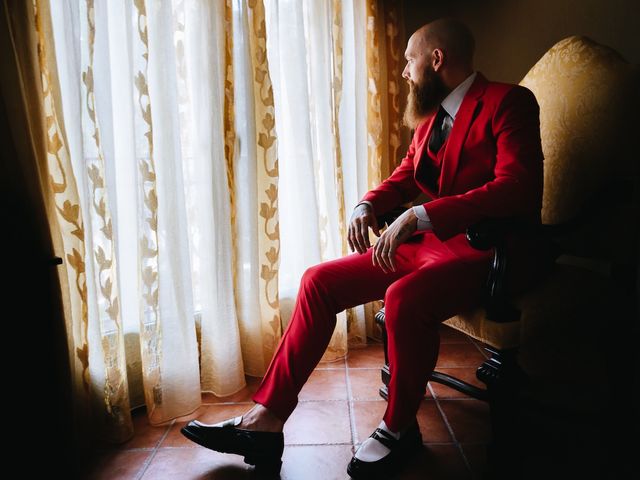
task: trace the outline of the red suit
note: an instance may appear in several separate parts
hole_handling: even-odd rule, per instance
[[[439,347],[438,326],[445,319],[478,305],[488,272],[491,252],[472,249],[465,237],[467,227],[485,218],[514,217],[525,223],[539,224],[543,179],[543,162],[539,126],[539,109],[533,93],[521,86],[488,82],[479,72],[461,103],[448,139],[436,154],[428,146],[434,117],[426,118],[416,130],[406,156],[388,179],[362,198],[372,203],[376,215],[382,214],[425,193],[434,200],[424,204],[433,227],[433,231],[418,231],[396,250],[396,272],[385,273],[372,263],[372,247],[364,254],[356,253],[309,268],[302,278],[294,311],[263,380],[252,400],[264,405],[284,421],[297,405],[297,395],[321,358],[332,336],[338,311],[384,297],[390,371],[389,400],[383,420],[392,431],[400,431],[414,419],[425,390],[429,375],[435,366]],[[530,278],[535,268],[535,249],[522,238],[513,235],[509,240],[510,260],[519,278]]]

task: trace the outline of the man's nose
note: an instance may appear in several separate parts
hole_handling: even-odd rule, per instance
[[[406,80],[408,81],[409,79],[409,73],[408,64],[407,64],[404,69],[402,73],[402,77]]]

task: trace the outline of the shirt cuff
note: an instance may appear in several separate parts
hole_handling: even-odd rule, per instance
[[[367,200],[363,201],[362,201],[355,205],[354,209],[358,206],[362,204],[366,204],[367,205],[371,208],[372,212],[374,212],[373,204],[369,201],[365,201]]]
[[[413,211],[417,218],[417,230],[432,230],[432,225],[429,217],[427,213],[426,208],[422,205],[412,207]]]

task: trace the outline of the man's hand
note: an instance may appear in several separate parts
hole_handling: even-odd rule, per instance
[[[374,246],[372,258],[373,264],[379,266],[386,274],[390,271],[396,271],[395,254],[397,247],[408,239],[417,230],[417,218],[412,208],[409,208],[390,225]]]
[[[380,236],[378,225],[371,206],[367,204],[361,204],[356,206],[351,217],[348,229],[348,242],[349,246],[352,251],[356,250],[361,254],[365,253],[370,246],[368,228],[371,227],[376,236]]]

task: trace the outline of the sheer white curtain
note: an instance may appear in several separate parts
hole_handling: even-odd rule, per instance
[[[263,376],[293,306],[301,274],[311,265],[347,254],[346,225],[353,207],[369,186],[367,151],[366,0],[266,0],[175,0],[163,2],[152,0],[71,0],[51,3],[51,18],[61,101],[60,126],[73,171],[78,186],[79,208],[84,224],[84,252],[74,253],[66,266],[86,275],[86,287],[77,284],[77,303],[87,310],[73,312],[71,324],[76,340],[72,354],[96,405],[106,406],[108,423],[120,440],[130,433],[129,407],[145,403],[152,424],[190,413],[200,405],[200,391],[209,391],[219,396],[231,395],[245,386],[245,374]],[[367,330],[362,306],[342,313],[324,360],[333,360],[346,354],[348,346],[366,343]]]
[[[97,391],[111,389],[108,359],[121,364],[126,360],[132,373],[141,366],[145,397],[153,424],[190,412],[199,406],[201,389],[227,396],[245,385],[233,288],[229,192],[224,151],[223,113],[225,62],[224,52],[225,18],[224,3],[199,1],[141,2],[80,1],[52,2],[51,10],[66,134],[87,228],[86,236],[89,321],[89,374]],[[142,403],[138,382],[131,382],[133,404]],[[200,328],[202,372],[199,367],[196,327]],[[111,357],[104,355],[107,348],[114,349]],[[105,236],[105,225],[113,229]]]
[[[288,321],[302,274],[310,266],[346,254],[346,225],[354,206],[367,189],[366,91],[365,0],[346,1],[324,0],[266,0],[268,55],[274,87],[280,168],[279,198],[281,242],[282,248],[279,287],[283,320]],[[361,308],[339,315],[338,324],[325,359],[332,360],[347,352],[347,313],[350,321],[349,336],[353,344],[366,343],[364,314]]]

